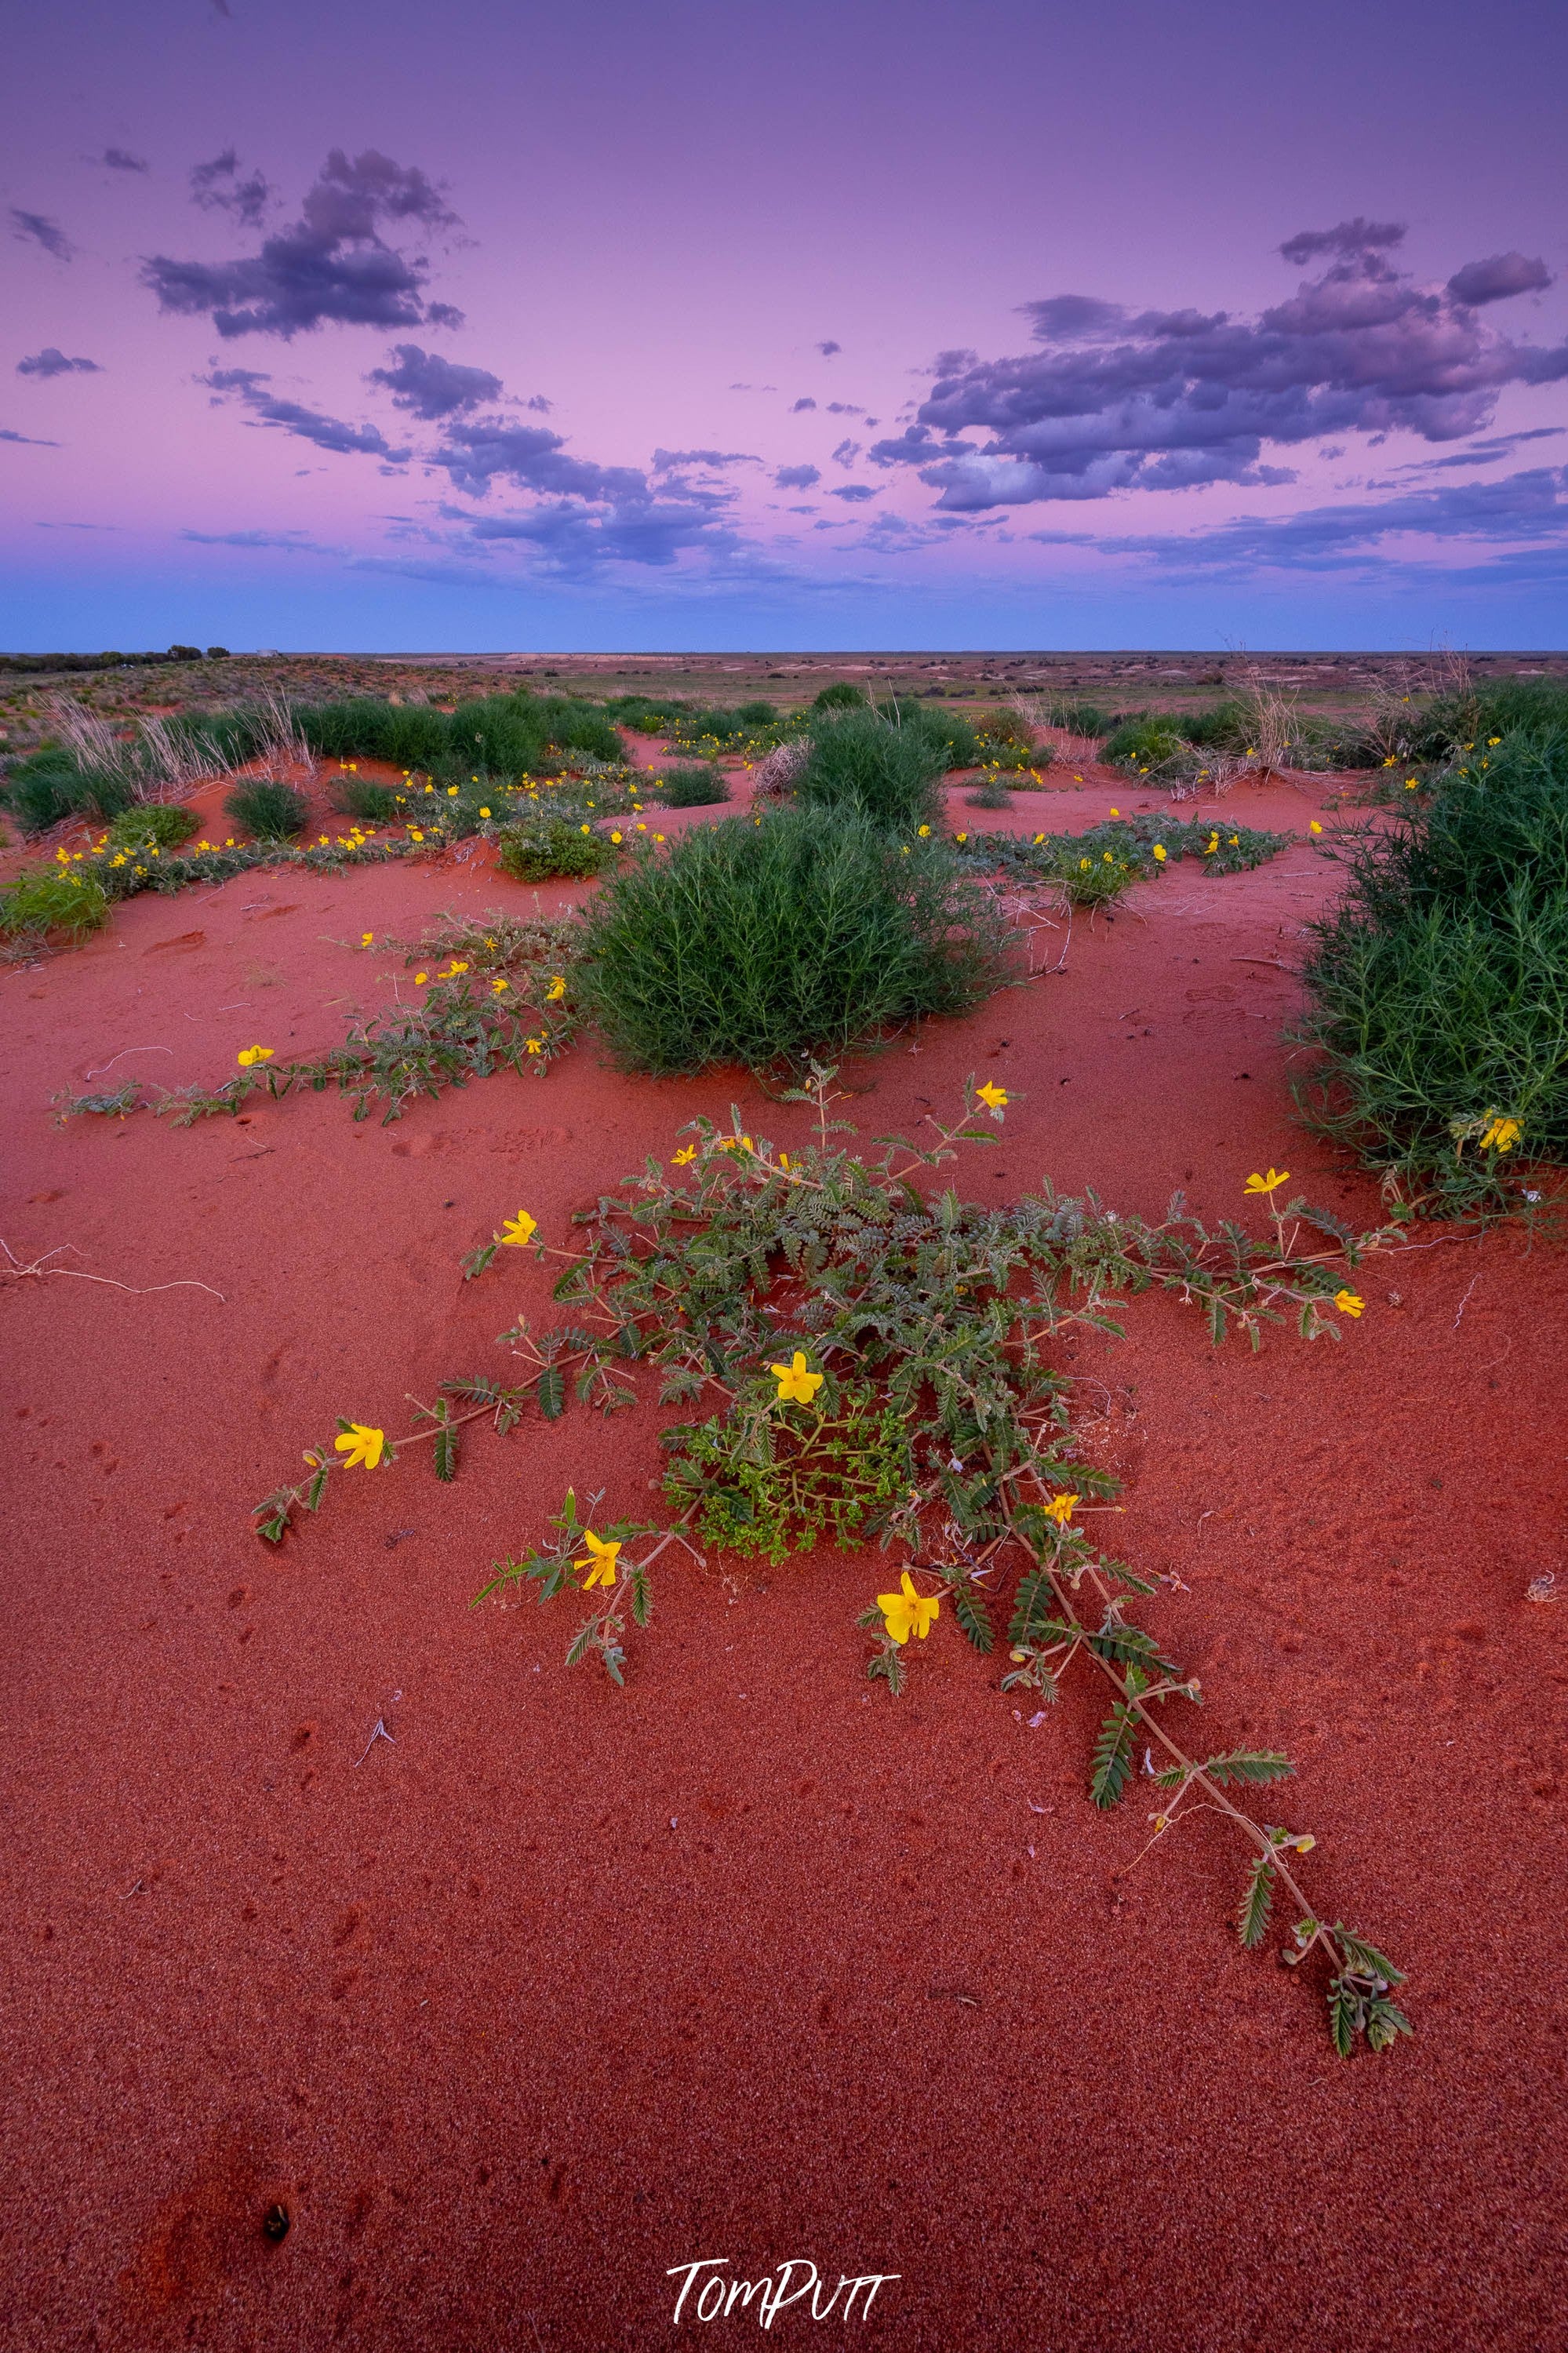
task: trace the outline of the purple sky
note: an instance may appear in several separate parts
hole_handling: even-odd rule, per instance
[[[1568,636],[1568,243],[1561,125],[1568,24],[1561,0],[1394,0],[1269,12],[1232,0],[1102,0],[1070,11],[1044,0],[789,0],[342,5],[341,0],[63,0],[12,17],[0,187],[7,290],[0,362],[0,644],[18,649],[201,642],[355,648],[878,646],[1561,646]]]

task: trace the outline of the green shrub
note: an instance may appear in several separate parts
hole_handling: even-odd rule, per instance
[[[1192,739],[1182,732],[1184,723],[1168,714],[1150,713],[1123,721],[1100,747],[1101,758],[1138,770],[1152,770],[1192,749]]]
[[[731,797],[728,783],[716,768],[707,763],[671,767],[658,782],[658,791],[668,807],[679,807],[716,805],[728,802]]]
[[[989,778],[974,791],[966,796],[966,805],[974,808],[995,810],[1009,808],[1014,805],[1011,793],[998,778]]]
[[[512,879],[524,881],[591,878],[617,861],[622,852],[608,838],[554,817],[542,817],[536,820],[502,828],[497,835],[499,866]]]
[[[1089,738],[1099,738],[1108,734],[1118,723],[1117,718],[1093,702],[1071,698],[1052,696],[1048,701],[1049,723],[1064,731]]]
[[[81,768],[69,750],[50,747],[21,763],[6,784],[5,797],[26,832],[41,832],[70,816],[110,819],[133,803],[133,790],[128,779],[101,771]]]
[[[395,818],[398,808],[397,795],[392,786],[374,780],[345,774],[339,780],[333,791],[333,805],[339,811],[361,821],[380,824]]]
[[[933,841],[903,850],[861,812],[790,809],[754,822],[735,819],[689,831],[665,857],[647,860],[610,882],[587,913],[577,990],[621,1065],[668,1076],[722,1060],[759,1069],[815,1051],[828,1053],[915,1015],[958,1012],[978,1002],[1004,979],[1008,934],[987,895],[963,878],[946,849]]]
[[[864,690],[852,682],[840,681],[825,687],[814,699],[811,707],[813,711],[826,712],[856,709],[867,706],[868,698]]]
[[[1358,1145],[1367,1161],[1431,1187],[1438,1203],[1460,1208],[1508,1198],[1507,1171],[1521,1161],[1568,1161],[1568,734],[1542,743],[1523,733],[1479,753],[1392,830],[1366,838],[1349,853],[1350,886],[1342,904],[1319,925],[1306,976],[1313,1004],[1300,1037],[1321,1050],[1321,1070],[1306,1099],[1314,1124]],[[1519,1123],[1512,1155],[1479,1142],[1491,1116]]]
[[[770,726],[776,721],[779,715],[774,705],[763,698],[746,702],[738,707],[736,716],[744,724],[750,726]]]
[[[63,934],[75,942],[103,924],[108,916],[107,896],[95,879],[55,866],[22,872],[0,894],[0,934],[14,944],[43,943],[53,934]]]
[[[606,760],[619,760],[623,750],[617,732],[605,712],[573,698],[519,694],[470,699],[447,714],[428,705],[395,704],[376,698],[354,698],[323,704],[293,706],[293,718],[312,751],[327,758],[379,760],[405,772],[419,769],[432,774],[446,761],[471,775],[513,776],[545,766],[552,747]]]
[[[946,764],[945,753],[926,731],[913,724],[897,725],[866,708],[819,723],[813,732],[809,756],[794,786],[802,807],[837,810],[856,807],[886,829],[912,830],[922,822],[933,822],[939,811],[938,784]]]
[[[295,787],[272,778],[247,779],[226,796],[225,807],[229,818],[257,839],[284,839],[298,834],[309,820],[309,805],[304,795]]]
[[[177,804],[144,804],[123,811],[110,823],[105,839],[113,849],[134,849],[156,843],[161,850],[183,845],[197,829],[198,819],[188,808]]]

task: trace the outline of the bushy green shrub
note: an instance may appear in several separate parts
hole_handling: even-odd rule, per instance
[[[947,764],[945,752],[929,732],[914,724],[896,724],[866,708],[823,720],[813,730],[809,757],[794,785],[797,800],[803,807],[824,809],[858,808],[883,828],[908,830],[934,820],[939,809],[938,784]]]
[[[468,699],[449,714],[429,705],[395,704],[376,698],[354,698],[323,704],[293,706],[294,720],[312,750],[325,757],[377,759],[401,770],[434,773],[442,762],[451,762],[471,774],[513,776],[545,766],[551,747],[605,760],[619,760],[623,748],[616,728],[605,712],[574,698],[520,694]]]
[[[749,726],[768,726],[774,723],[779,715],[774,705],[764,699],[755,699],[738,706],[736,716],[743,723]]]
[[[864,689],[849,681],[840,681],[832,683],[819,691],[813,701],[811,707],[813,711],[826,712],[855,709],[866,706],[868,699]]]
[[[658,788],[665,803],[671,808],[716,805],[728,802],[731,797],[728,783],[718,769],[707,763],[671,767],[659,778]]]
[[[299,833],[309,820],[309,805],[303,793],[286,783],[268,778],[244,780],[226,796],[225,807],[229,818],[257,839],[285,839]]]
[[[531,882],[553,879],[582,879],[593,877],[618,860],[622,849],[606,837],[551,815],[501,828],[497,837],[497,859],[501,870],[514,880]]]
[[[1183,732],[1184,722],[1168,714],[1150,713],[1123,721],[1100,747],[1101,758],[1138,770],[1152,770],[1192,749],[1192,738]]]
[[[133,803],[133,789],[127,779],[100,771],[82,768],[68,750],[47,748],[18,765],[5,786],[5,797],[26,831],[38,833],[72,816],[109,820]]]
[[[1543,742],[1522,733],[1477,754],[1394,828],[1366,838],[1349,853],[1350,886],[1342,904],[1319,926],[1306,975],[1313,1007],[1300,1034],[1323,1058],[1308,1101],[1316,1124],[1359,1145],[1367,1160],[1433,1188],[1437,1201],[1460,1208],[1507,1196],[1506,1171],[1521,1160],[1568,1161],[1568,734]],[[1503,1148],[1479,1141],[1493,1116],[1519,1124]]]
[[[135,849],[155,843],[161,850],[183,845],[197,829],[198,820],[192,811],[178,804],[150,803],[132,807],[115,818],[107,829],[106,840],[112,849]]]
[[[392,786],[371,779],[345,774],[338,781],[333,793],[334,805],[341,812],[363,822],[380,824],[392,819],[398,812],[398,796]]]
[[[977,789],[966,796],[966,805],[971,807],[990,810],[1006,809],[1014,806],[1012,795],[998,777],[989,777]]]
[[[1052,696],[1048,701],[1049,723],[1064,731],[1089,738],[1098,738],[1108,734],[1119,723],[1117,717],[1091,702],[1068,697]]]
[[[75,942],[99,927],[108,919],[108,902],[104,892],[94,878],[56,866],[19,873],[0,894],[0,934],[14,944],[43,943],[52,934],[62,934]]]
[[[958,1012],[978,1002],[1004,979],[1009,935],[986,894],[963,879],[941,844],[917,842],[906,852],[862,812],[786,809],[758,823],[736,819],[691,830],[663,857],[644,860],[608,884],[588,913],[576,984],[580,1000],[622,1065],[663,1075],[692,1071],[712,1061],[737,1061],[757,1070],[815,1051],[831,1053],[890,1024],[920,1015]]]

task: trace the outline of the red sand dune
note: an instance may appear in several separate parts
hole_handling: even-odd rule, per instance
[[[1126,1343],[1079,1345],[1098,1454],[1127,1481],[1121,1550],[1191,1586],[1157,1605],[1158,1630],[1205,1681],[1210,1738],[1287,1746],[1301,1770],[1278,1808],[1320,1840],[1307,1867],[1319,1900],[1400,1959],[1418,2037],[1384,2059],[1334,2060],[1313,1989],[1236,1944],[1242,1855],[1203,1817],[1131,1874],[1149,1806],[1098,1816],[1083,1790],[1100,1693],[1079,1686],[1034,1731],[944,1620],[899,1704],[868,1691],[854,1617],[882,1577],[882,1557],[663,1575],[625,1694],[561,1663],[573,1609],[469,1609],[492,1557],[537,1537],[568,1479],[635,1516],[658,1461],[651,1412],[476,1439],[451,1490],[418,1461],[357,1481],[278,1552],[248,1535],[247,1510],[343,1412],[395,1429],[443,1374],[503,1366],[492,1335],[547,1293],[531,1261],[463,1286],[458,1257],[521,1204],[563,1241],[571,1213],[702,1108],[795,1144],[806,1124],[738,1076],[666,1085],[615,1075],[584,1050],[542,1082],[493,1079],[383,1128],[315,1096],[181,1133],[149,1119],[52,1126],[47,1099],[91,1077],[222,1078],[246,1043],[310,1051],[390,995],[396,966],[339,944],[526,895],[474,862],[321,878],[280,872],[127,906],[87,950],[4,976],[5,1240],[23,1263],[68,1243],[68,1265],[155,1293],[58,1279],[6,1287],[5,2093],[11,2116],[3,2330],[16,2348],[611,2348],[673,2342],[674,2266],[723,2255],[745,2276],[806,2256],[828,2274],[889,2273],[866,2334],[923,2352],[1225,2353],[1246,2345],[1535,2348],[1562,2344],[1563,1719],[1568,1609],[1528,1603],[1530,1578],[1563,1566],[1562,1253],[1436,1234],[1365,1271],[1366,1315],[1338,1345],[1210,1348],[1195,1314],[1142,1302]],[[1272,1161],[1367,1223],[1374,1191],[1292,1126],[1280,1036],[1300,934],[1333,876],[1304,846],[1249,876],[1209,881],[1186,864],[1074,937],[1067,971],[853,1066],[867,1137],[952,1105],[967,1070],[1002,1079],[1015,1098],[1004,1132],[953,1178],[982,1199],[1055,1180],[1156,1214],[1178,1184],[1211,1216],[1237,1213],[1247,1172]],[[1118,796],[1102,782],[1019,804],[1015,824],[1088,821]],[[1237,790],[1224,815],[1301,827],[1316,804],[1283,787]],[[816,2341],[801,2306],[778,2329]]]

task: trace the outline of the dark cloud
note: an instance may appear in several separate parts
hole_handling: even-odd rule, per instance
[[[565,437],[546,427],[520,425],[501,417],[451,423],[431,460],[445,470],[457,489],[473,497],[484,497],[497,480],[545,496],[600,501],[647,495],[647,477],[637,468],[605,468],[595,461],[565,455]]]
[[[445,302],[433,302],[426,304],[425,322],[427,326],[456,330],[463,325],[466,315],[459,308]],[[537,402],[530,402],[530,406],[541,405]]]
[[[345,549],[312,541],[294,533],[268,532],[256,529],[215,533],[186,528],[179,535],[185,542],[206,545],[237,547],[249,550],[274,549],[284,552],[334,555],[343,555]]]
[[[837,341],[826,340],[818,343],[816,348],[821,355],[826,357],[837,354],[841,351],[842,347]]]
[[[68,261],[74,258],[75,249],[58,223],[48,216],[12,206],[10,212],[14,236],[19,240],[35,242],[58,260]]]
[[[209,162],[194,167],[190,175],[191,198],[201,208],[226,213],[243,227],[259,227],[275,193],[258,169],[241,178],[237,153],[231,147]]]
[[[810,490],[822,480],[820,470],[811,464],[780,467],[773,476],[774,486],[782,489]]]
[[[1412,536],[1447,543],[1468,540],[1568,543],[1568,470],[1543,468],[1517,473],[1496,481],[1409,491],[1380,502],[1322,506],[1281,518],[1244,518],[1193,533],[1113,537],[1050,532],[1029,534],[1044,544],[1081,544],[1101,552],[1149,555],[1167,568],[1197,575],[1224,572],[1248,578],[1260,567],[1340,570],[1374,561],[1381,542]]]
[[[815,410],[818,405],[815,399],[809,396],[803,396],[793,403],[790,414],[795,414]]]
[[[737,543],[733,532],[717,521],[711,505],[702,500],[643,498],[620,500],[601,514],[575,501],[545,501],[524,514],[474,518],[468,528],[475,543],[523,543],[538,551],[553,572],[587,577],[607,563],[626,563],[663,568],[673,565],[685,548],[706,548],[711,553],[733,549]]]
[[[258,332],[289,337],[329,322],[390,328],[457,323],[462,315],[447,305],[424,305],[428,263],[423,255],[407,256],[383,239],[381,227],[395,223],[443,231],[456,225],[437,189],[416,166],[402,166],[373,149],[353,159],[334,149],[304,199],[300,220],[265,239],[257,254],[216,265],[153,256],[141,273],[166,312],[209,316],[225,339]]]
[[[146,161],[117,146],[108,146],[98,160],[104,167],[121,172],[146,173],[150,167]]]
[[[0,428],[0,441],[26,446],[58,448],[63,445],[56,441],[29,437],[9,428]]]
[[[847,438],[838,444],[831,453],[832,461],[847,469],[852,468],[860,454],[862,445],[850,438]]]
[[[1546,438],[1559,438],[1568,427],[1542,427],[1500,436],[1473,444],[1468,451],[1437,459],[1415,461],[1393,470],[1396,475],[1447,471],[1492,462],[1511,453],[1521,445]]]
[[[332,454],[371,455],[395,461],[405,461],[411,453],[393,449],[376,427],[353,426],[268,392],[269,375],[251,369],[215,370],[196,379],[212,388],[216,404],[226,399],[237,399],[251,412],[255,424],[299,437]]]
[[[1568,344],[1548,348],[1516,343],[1484,322],[1448,289],[1419,288],[1385,258],[1403,234],[1396,225],[1359,219],[1289,239],[1282,250],[1290,260],[1326,259],[1323,273],[1254,320],[1190,310],[1133,312],[1089,296],[1061,296],[1025,306],[1043,351],[989,362],[962,351],[939,354],[930,394],[903,434],[874,443],[868,454],[879,466],[914,465],[947,512],[970,512],[1042,500],[1096,500],[1119,491],[1277,484],[1294,479],[1288,470],[1260,461],[1263,448],[1351,432],[1377,435],[1403,429],[1439,443],[1470,435],[1489,424],[1502,387],[1568,378]]]
[[[428,422],[471,410],[501,396],[503,388],[500,378],[480,368],[457,364],[414,343],[400,343],[394,347],[392,365],[368,372],[365,381],[389,390],[395,405]]]
[[[656,448],[653,459],[653,471],[665,472],[689,466],[700,466],[711,469],[721,469],[739,463],[760,464],[765,462],[753,453],[723,452],[713,449],[699,449],[674,451]]]
[[[826,404],[826,413],[832,415],[859,417],[864,415],[863,409],[857,405],[835,401]]]
[[[851,484],[830,490],[827,494],[844,501],[859,503],[871,500],[880,494],[879,488],[863,484]]]
[[[1346,260],[1373,255],[1401,244],[1406,233],[1405,224],[1372,222],[1360,216],[1325,231],[1302,231],[1280,245],[1278,250],[1287,262],[1298,267],[1333,254]]]
[[[48,379],[63,375],[103,372],[98,364],[83,356],[68,357],[56,347],[47,346],[35,354],[26,357],[17,363],[16,373],[27,376]]]
[[[1554,281],[1543,260],[1511,250],[1465,265],[1447,280],[1447,290],[1457,302],[1471,308],[1524,293],[1544,290]]]

